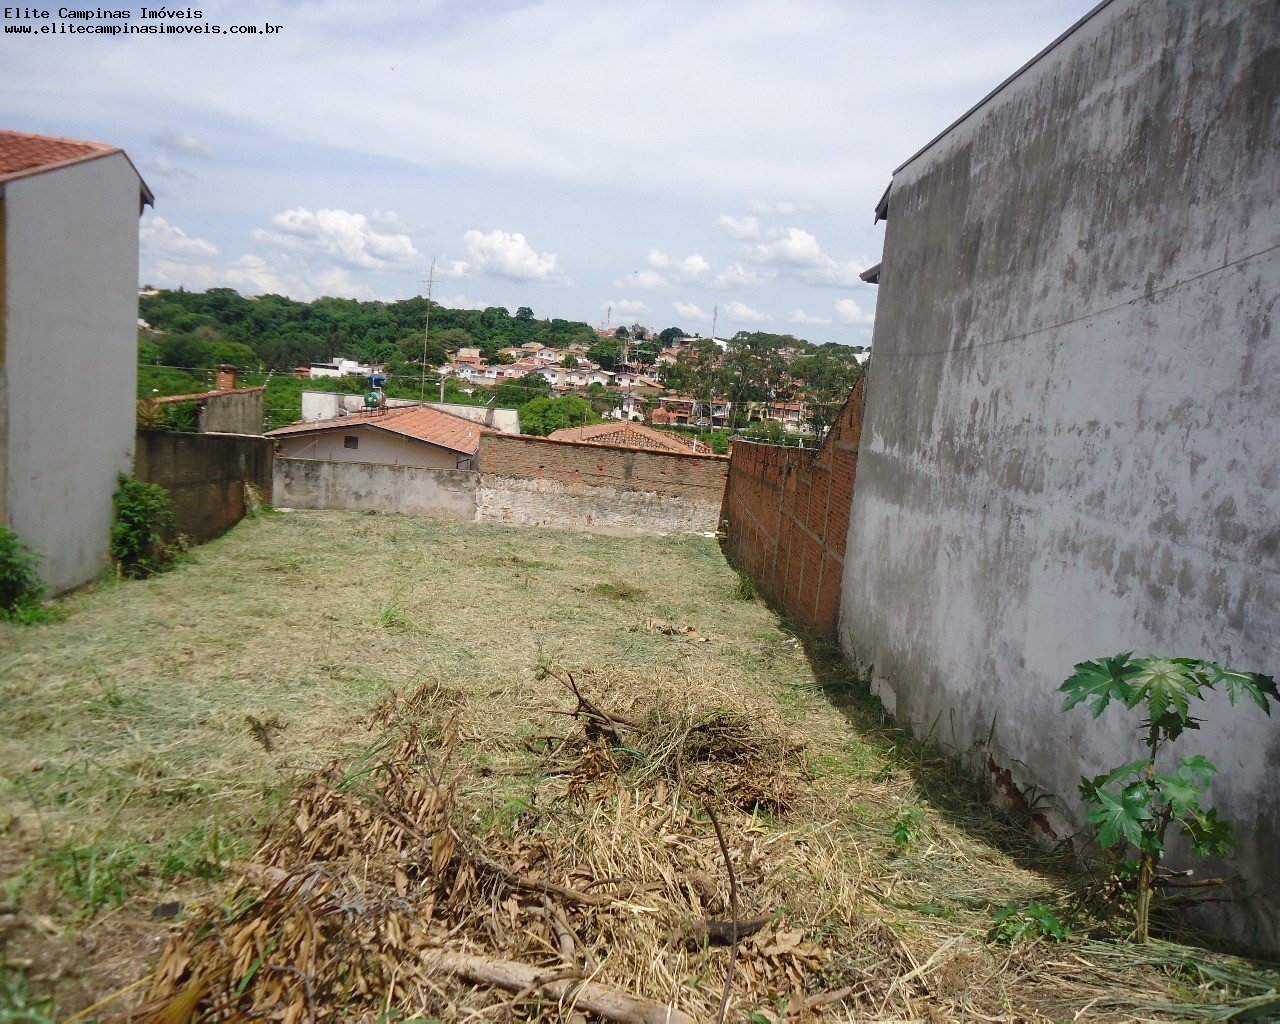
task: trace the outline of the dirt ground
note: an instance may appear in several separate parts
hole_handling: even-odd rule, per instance
[[[28,629],[0,624],[0,1021],[140,1019],[308,1020],[599,1019],[616,996],[699,1020],[740,1020],[1111,1020],[1264,1019],[1280,979],[1259,965],[1165,940],[1140,949],[1123,942],[1124,907],[1065,853],[1038,846],[1027,821],[991,808],[983,784],[894,728],[831,646],[797,633],[745,590],[711,538],[626,538],[340,513],[288,512],[247,521],[161,578],[96,584],[64,600],[64,620]],[[1060,942],[1021,913],[997,927],[997,912],[1034,901],[1070,931]],[[535,972],[503,983],[513,964]]]

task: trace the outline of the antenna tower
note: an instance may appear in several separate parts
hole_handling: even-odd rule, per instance
[[[428,286],[426,296],[427,302],[424,329],[424,344],[422,360],[420,400],[425,402],[425,383],[427,359],[427,350],[429,335],[429,327],[430,311],[436,261],[433,256],[427,281]],[[442,399],[443,401],[443,376],[441,380]]]

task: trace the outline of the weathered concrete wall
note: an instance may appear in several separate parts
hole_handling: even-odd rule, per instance
[[[176,519],[176,529],[196,543],[203,543],[221,534],[243,518],[245,513],[245,483],[253,484],[267,501],[273,501],[272,478],[273,446],[270,439],[236,434],[205,434],[138,431],[133,475],[141,480],[162,485],[169,491]]]
[[[1078,661],[1121,651],[1202,657],[1274,675],[1280,668],[1280,444],[1280,333],[1274,324],[1280,279],[1280,19],[1275,2],[1252,0],[1223,4],[1115,0],[894,174],[873,353],[844,576],[840,639],[851,655],[875,669],[875,684],[891,710],[965,751],[993,736],[992,755],[1019,779],[1063,798],[1062,817],[1078,819],[1077,779],[1142,755],[1133,716],[1113,710],[1096,723],[1083,708],[1061,715],[1057,687]],[[1280,729],[1257,709],[1214,700],[1201,710],[1206,724],[1174,746],[1205,753],[1221,767],[1211,796],[1238,828],[1245,901],[1220,926],[1258,952],[1280,953]]]
[[[734,563],[752,576],[762,591],[791,617],[826,637],[836,636],[845,550],[855,477],[866,377],[861,378],[820,448],[811,450],[741,442],[734,442],[724,504],[727,552]]]
[[[274,464],[275,502],[279,507],[356,511],[379,510],[421,516],[466,520],[474,520],[476,507],[476,472],[448,469],[426,469],[404,466],[277,457]]]
[[[501,434],[485,434],[478,455],[477,521],[629,532],[714,532],[718,527],[729,461],[726,457],[649,451]]]
[[[7,403],[4,451],[0,455],[5,524],[45,557],[40,574],[52,592],[63,591],[92,579],[106,566],[117,474],[130,470],[135,424],[139,178],[124,155],[115,154],[3,184],[3,198],[3,349],[0,353]]]
[[[239,390],[208,397],[200,403],[199,428],[200,432],[262,435],[264,420],[264,403],[265,387]]]

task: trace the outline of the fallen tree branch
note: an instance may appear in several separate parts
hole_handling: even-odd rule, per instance
[[[600,1016],[616,1024],[695,1024],[694,1019],[669,1005],[594,982],[565,979],[560,971],[542,969],[515,961],[498,960],[442,950],[424,955],[426,965],[474,983],[491,985],[515,992],[539,990],[551,997]]]
[[[724,1024],[731,991],[734,970],[738,954],[738,943],[741,936],[738,907],[738,893],[736,879],[729,852],[722,830],[712,807],[707,803],[706,809],[711,821],[724,859],[730,886],[731,928],[730,956],[716,1024]]]

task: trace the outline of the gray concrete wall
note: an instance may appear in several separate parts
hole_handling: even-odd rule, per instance
[[[503,433],[519,435],[521,431],[518,410],[486,406],[472,406],[455,403],[427,402],[427,406],[443,412],[491,427]]]
[[[1280,333],[1274,324],[1280,285],[1280,24],[1275,3],[1250,0],[1224,4],[1115,0],[893,175],[873,355],[843,580],[841,639],[848,653],[874,670],[874,685],[892,711],[961,751],[976,751],[992,735],[992,756],[1020,781],[1061,797],[1060,828],[1079,820],[1078,778],[1142,756],[1135,716],[1113,709],[1096,723],[1082,707],[1063,716],[1057,687],[1079,661],[1126,650],[1213,659],[1237,668],[1280,674],[1280,387]],[[1258,952],[1280,953],[1280,728],[1252,705],[1233,709],[1217,698],[1198,710],[1206,724],[1174,747],[1208,755],[1221,769],[1210,795],[1240,834],[1239,858],[1220,869],[1244,875],[1243,901],[1213,923]]]
[[[281,435],[276,438],[281,456],[289,458],[408,466],[426,469],[457,469],[460,463],[466,466],[471,461],[469,456],[422,441],[370,428],[364,420],[352,420],[349,429],[334,429],[312,434]],[[344,439],[348,436],[358,437],[358,448],[345,448]]]
[[[199,427],[200,432],[260,435],[263,430],[265,389],[247,389],[204,399],[200,404]]]
[[[268,503],[274,501],[272,476],[273,446],[270,439],[238,434],[202,434],[138,430],[134,474],[138,479],[165,487],[169,492],[176,519],[176,532],[187,535],[194,543],[203,543],[221,534],[245,516],[245,484],[253,484]]]
[[[356,511],[377,510],[423,516],[471,521],[475,517],[476,473],[447,469],[424,469],[416,467],[278,457],[275,461],[275,502],[279,507]]]
[[[476,521],[529,526],[550,526],[613,533],[712,533],[718,529],[721,503],[719,498],[681,497],[615,487],[564,483],[549,479],[534,479],[482,473],[476,497]]]
[[[93,579],[106,566],[117,474],[131,469],[135,424],[139,179],[126,158],[118,154],[4,183],[4,369],[7,400],[4,463],[6,525],[46,558],[40,574],[54,593]]]

